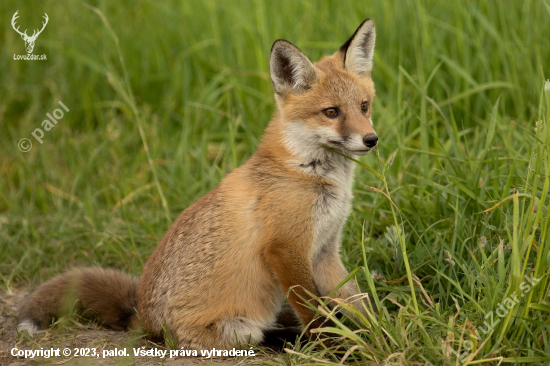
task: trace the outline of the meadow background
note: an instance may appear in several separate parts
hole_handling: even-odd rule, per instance
[[[360,324],[338,323],[339,350],[316,349],[310,344],[281,356],[272,355],[272,364],[337,364],[348,349],[346,362],[402,364],[547,364],[550,360],[550,307],[548,269],[550,258],[549,208],[550,82],[544,95],[544,82],[550,75],[550,9],[542,0],[508,1],[212,1],[89,1],[100,13],[78,1],[0,1],[0,288],[6,293],[31,287],[73,266],[111,266],[136,275],[176,215],[215,186],[253,153],[275,108],[267,65],[272,41],[281,37],[299,46],[312,60],[336,50],[366,17],[375,19],[377,35],[373,75],[377,91],[372,118],[380,139],[378,153],[360,158],[386,180],[358,166],[353,211],[346,225],[341,256],[365,289],[370,289],[384,308],[379,317],[362,318]],[[13,54],[26,54],[21,37],[11,29],[10,19],[18,9],[21,29],[39,28],[45,11],[50,22],[36,41],[34,54],[47,54],[47,61],[14,61]],[[30,135],[58,105],[61,100],[70,110],[39,143]],[[519,302],[486,334],[484,323],[515,290]],[[525,275],[541,280],[521,297]],[[34,145],[28,153],[20,152],[17,142],[28,137]],[[376,189],[389,193],[394,205]]]

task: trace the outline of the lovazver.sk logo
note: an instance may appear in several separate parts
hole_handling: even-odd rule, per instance
[[[35,44],[37,38],[45,28],[47,24],[49,19],[47,14],[43,17],[46,21],[42,23],[42,29],[38,30],[34,30],[31,36],[27,35],[27,29],[23,32],[19,31],[19,26],[16,27],[16,20],[19,16],[18,15],[18,11],[16,11],[12,18],[11,24],[14,30],[19,34],[20,34],[25,43],[25,47],[28,55],[14,55],[14,60],[45,60],[47,59],[45,54],[41,55],[36,55],[32,54]]]

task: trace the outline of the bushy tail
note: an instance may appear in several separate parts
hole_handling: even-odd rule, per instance
[[[98,320],[100,324],[115,330],[125,330],[136,320],[137,296],[136,290],[137,284],[137,278],[125,274],[117,270],[94,267],[77,269],[61,274],[42,284],[26,297],[18,315],[19,319],[18,330],[33,334],[40,329],[46,328],[51,324],[53,319],[58,318],[66,314],[71,310],[86,318]]]

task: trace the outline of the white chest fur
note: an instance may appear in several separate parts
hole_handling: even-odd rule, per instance
[[[314,233],[311,257],[313,260],[328,246],[335,246],[339,245],[342,228],[350,212],[352,196],[352,190],[354,171],[354,164],[348,160],[344,158],[332,164],[332,169],[325,174],[324,178],[333,183],[320,186],[317,198],[313,208]]]

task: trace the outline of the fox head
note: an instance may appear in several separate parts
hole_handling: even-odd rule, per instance
[[[367,19],[359,27],[350,39],[339,48],[333,55],[325,57],[313,64],[296,46],[285,40],[278,40],[273,44],[270,60],[270,71],[280,115],[285,144],[292,151],[300,155],[320,149],[323,145],[351,155],[365,155],[377,144],[378,139],[371,120],[371,108],[375,92],[371,74],[375,41],[375,29],[373,20]]]

